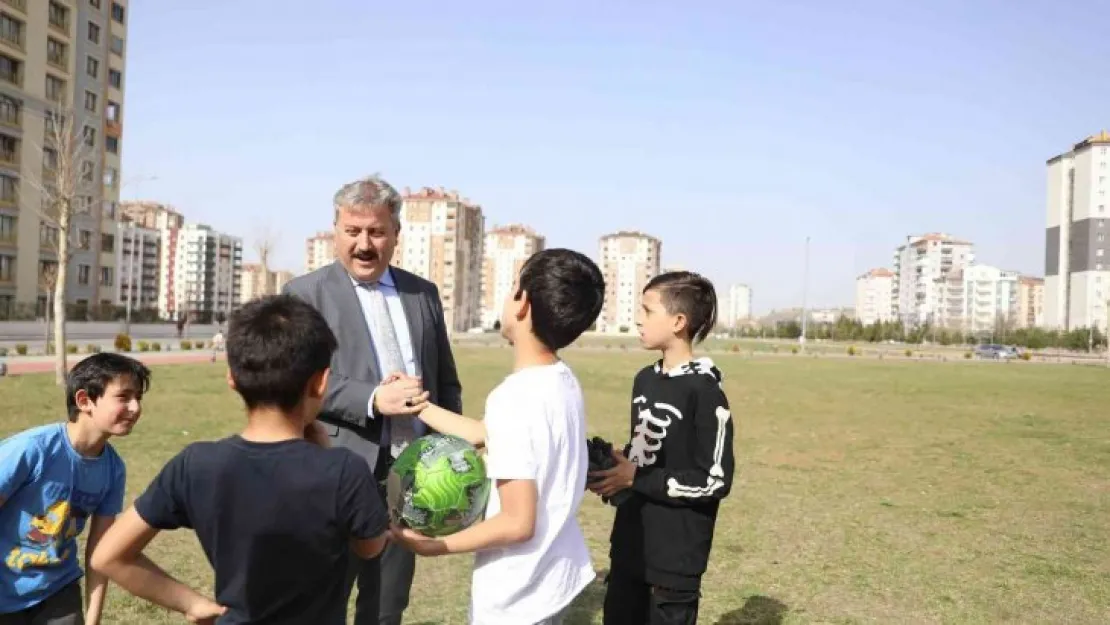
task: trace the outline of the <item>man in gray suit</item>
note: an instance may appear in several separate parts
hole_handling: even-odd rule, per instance
[[[452,411],[462,413],[461,390],[436,284],[389,265],[398,240],[402,199],[392,186],[374,175],[343,186],[334,196],[336,262],[288,282],[283,291],[299,296],[321,312],[340,343],[333,356],[326,397],[319,419],[335,446],[348,447],[366,459],[378,479],[382,494],[390,465],[405,444],[426,432],[426,426],[412,414],[427,400]],[[415,566],[414,554],[391,542],[378,559],[364,561],[352,558],[349,590],[358,579],[355,625],[399,625],[408,602]],[[382,384],[396,373],[408,376],[394,383]]]

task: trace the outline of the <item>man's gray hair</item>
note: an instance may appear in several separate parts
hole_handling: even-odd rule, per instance
[[[396,189],[377,174],[374,174],[346,184],[335,193],[333,200],[336,218],[341,210],[345,209],[355,211],[364,210],[379,207],[384,207],[388,209],[396,225],[400,224],[400,215],[403,201],[401,196]]]

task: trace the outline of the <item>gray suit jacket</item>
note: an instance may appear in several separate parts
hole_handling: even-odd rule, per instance
[[[372,469],[376,467],[382,432],[382,420],[389,417],[368,416],[369,397],[386,373],[379,370],[369,330],[351,278],[340,262],[336,262],[288,282],[282,290],[308,302],[322,314],[338,341],[338,348],[333,356],[325,400],[319,418],[337,446],[348,447],[367,460]],[[458,413],[462,412],[461,386],[456,369],[438,290],[435,284],[409,272],[391,266],[395,286],[400,296],[409,327],[416,367],[432,403]]]

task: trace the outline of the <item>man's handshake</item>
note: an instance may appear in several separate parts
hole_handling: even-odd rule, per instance
[[[385,378],[376,390],[374,397],[374,411],[386,416],[403,415],[417,415],[428,406],[429,393],[423,389],[421,378],[399,373],[393,373]]]

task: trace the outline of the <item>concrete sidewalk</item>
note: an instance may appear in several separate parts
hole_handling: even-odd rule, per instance
[[[212,357],[210,349],[200,351],[150,352],[131,352],[126,354],[140,361],[149,366],[168,364],[183,364],[209,362]],[[3,359],[7,365],[7,375],[11,376],[52,372],[55,365],[54,356],[24,356]],[[67,358],[67,366],[70,368],[91,354],[70,354]],[[225,361],[226,352],[220,352],[217,356],[217,360],[221,362]]]

